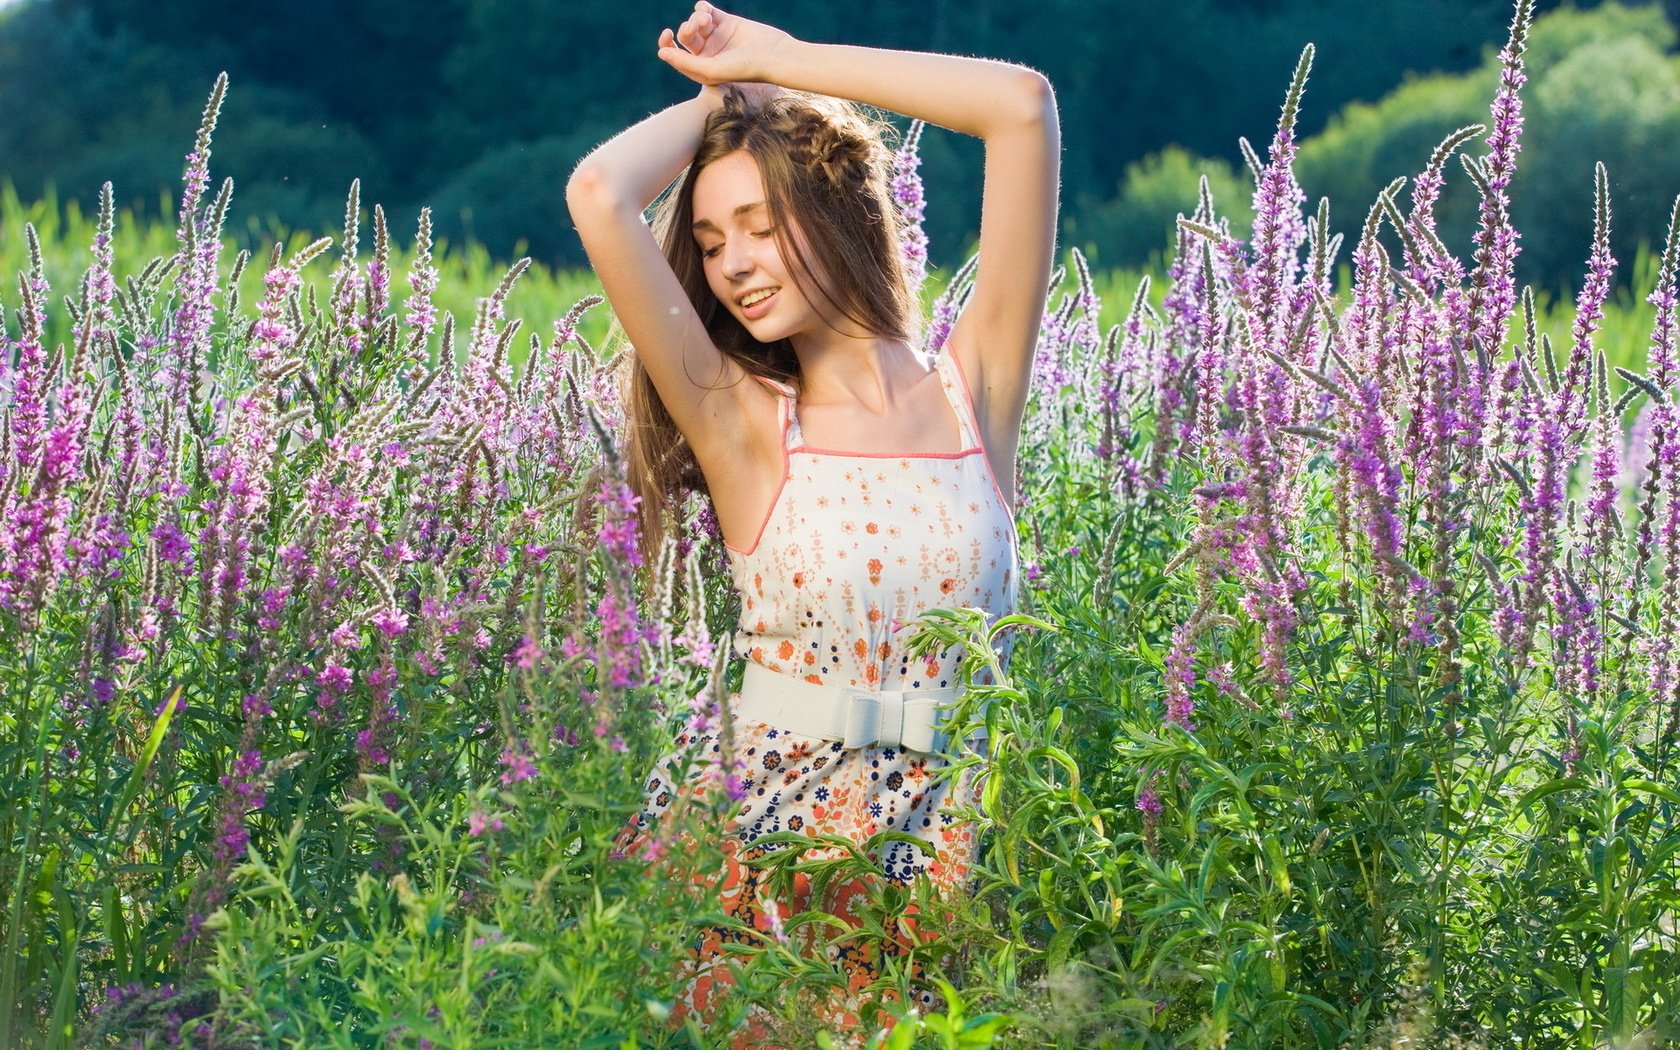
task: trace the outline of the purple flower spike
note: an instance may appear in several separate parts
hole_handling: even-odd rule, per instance
[[[420,213],[415,260],[408,279],[412,294],[406,303],[405,323],[413,330],[410,353],[417,358],[422,356],[426,341],[436,325],[436,312],[432,299],[438,285],[438,270],[432,265],[430,207],[425,207]]]
[[[1165,721],[1190,732],[1196,728],[1191,721],[1194,704],[1190,691],[1196,680],[1194,670],[1195,637],[1199,632],[1195,624],[1182,624],[1174,630],[1172,644],[1166,663],[1166,693]]]
[[[1602,162],[1595,165],[1595,230],[1587,277],[1577,299],[1576,318],[1572,327],[1571,348],[1556,408],[1566,419],[1565,443],[1572,447],[1577,444],[1586,425],[1586,408],[1593,349],[1592,339],[1600,326],[1617,262],[1610,250],[1610,205],[1607,174]]]
[[[921,161],[918,150],[920,137],[925,125],[917,119],[911,125],[894,157],[891,187],[901,220],[900,235],[900,249],[912,290],[918,292],[926,278],[928,261],[926,236],[923,227],[925,204],[922,181],[918,171]]]
[[[642,566],[643,559],[637,540],[637,526],[636,513],[640,498],[626,482],[607,480],[593,498],[606,508],[597,538],[601,547],[611,557],[633,566]]]
[[[1523,123],[1520,89],[1526,81],[1522,57],[1532,13],[1532,0],[1519,0],[1507,45],[1500,53],[1501,76],[1492,111],[1492,127],[1487,140],[1489,153],[1477,167],[1482,185],[1479,228],[1474,237],[1477,266],[1472,276],[1473,284],[1466,313],[1473,323],[1472,336],[1491,357],[1501,341],[1502,327],[1515,305],[1514,269],[1520,235],[1510,223],[1508,189],[1514,175]]]
[[[1646,300],[1657,308],[1648,355],[1652,382],[1661,391],[1671,391],[1680,370],[1680,355],[1677,351],[1677,332],[1680,328],[1676,315],[1676,272],[1680,265],[1680,196],[1674,202],[1664,254],[1656,287]]]

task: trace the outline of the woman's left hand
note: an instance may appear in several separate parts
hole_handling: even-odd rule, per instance
[[[692,80],[703,85],[720,85],[733,82],[766,82],[775,55],[795,40],[790,34],[765,24],[724,12],[705,0],[698,0],[692,13],[675,32],[665,28],[659,38],[658,57]]]

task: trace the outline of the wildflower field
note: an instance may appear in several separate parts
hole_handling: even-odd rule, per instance
[[[725,1046],[728,1024],[756,1002],[782,1014],[788,1046],[1402,1046],[1656,1047],[1680,1036],[1680,424],[1676,230],[1626,232],[1667,246],[1637,258],[1629,294],[1610,251],[1615,172],[1583,177],[1582,202],[1598,219],[1574,303],[1548,304],[1513,279],[1522,243],[1507,214],[1520,152],[1528,0],[1519,0],[1488,122],[1452,132],[1375,201],[1335,201],[1367,217],[1348,252],[1291,172],[1312,49],[1304,53],[1254,181],[1252,232],[1239,239],[1206,189],[1165,274],[1091,274],[1075,252],[1052,290],[1019,457],[1022,615],[934,609],[915,624],[925,645],[966,644],[965,675],[993,665],[956,714],[987,723],[992,774],[974,820],[985,834],[972,897],[943,901],[882,879],[860,929],[808,912],[738,936],[740,979],[712,1030],[668,1024],[679,960],[698,925],[733,925],[714,900],[724,854],[710,832],[767,770],[735,766],[710,805],[671,813],[658,878],[613,854],[614,836],[641,804],[642,776],[684,726],[723,718],[734,604],[715,520],[698,497],[668,509],[673,541],[644,565],[614,444],[621,422],[606,315],[586,274],[491,270],[482,253],[433,251],[425,212],[410,245],[351,192],[343,236],[234,255],[224,244],[232,184],[212,191],[211,144],[226,79],[215,84],[186,172],[175,231],[71,214],[0,197],[0,261],[19,273],[0,307],[0,1047]],[[839,979],[820,951],[901,938],[945,997],[941,1014],[909,1013],[907,968],[891,962],[876,991],[891,1033],[812,1033],[807,1003]],[[819,861],[787,834],[763,861],[772,885],[869,873],[870,848]],[[1443,244],[1432,211],[1446,179],[1468,179],[1482,200],[1473,243]],[[962,305],[969,272],[933,275],[930,349]],[[922,203],[912,131],[894,183],[913,234]],[[1020,632],[1006,674],[992,648],[1004,631]]]

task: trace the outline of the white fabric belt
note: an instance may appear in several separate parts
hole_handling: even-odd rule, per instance
[[[871,690],[848,686],[820,685],[771,670],[750,658],[746,662],[738,709],[740,718],[785,729],[799,736],[841,741],[846,749],[873,745],[922,752],[943,751],[949,740],[940,726],[949,718],[950,705],[962,692],[956,688],[914,690]]]

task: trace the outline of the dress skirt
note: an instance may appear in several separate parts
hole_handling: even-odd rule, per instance
[[[948,757],[875,746],[846,749],[839,742],[794,736],[774,726],[736,720],[733,725],[735,765],[724,754],[720,731],[681,734],[647,779],[644,807],[621,831],[617,847],[624,858],[650,860],[681,843],[659,843],[659,817],[681,798],[704,805],[734,769],[742,799],[737,817],[719,830],[725,857],[720,904],[723,911],[762,936],[720,925],[701,929],[681,967],[687,984],[670,1017],[675,1026],[692,1014],[707,1028],[720,992],[731,983],[731,947],[776,939],[784,919],[816,907],[854,930],[863,928],[865,902],[886,882],[909,889],[918,875],[925,876],[936,898],[971,892],[971,873],[977,854],[977,828],[952,811],[965,806],[979,808],[980,766],[948,773]],[[876,1028],[891,1028],[892,1014],[861,1017],[870,996],[865,990],[882,975],[887,958],[905,959],[917,1013],[944,1010],[942,998],[927,984],[916,945],[925,942],[913,900],[901,915],[884,920],[887,937],[846,935],[825,923],[808,923],[781,937],[804,958],[817,958],[817,945],[845,987],[804,1011],[817,1023],[861,1045]],[[775,832],[842,837],[860,845],[882,830],[905,832],[927,845],[927,854],[908,842],[888,841],[870,855],[872,871],[862,876],[829,880],[819,903],[811,900],[812,880],[806,872],[793,872],[790,892],[773,892],[770,871],[747,863],[785,845],[757,841]],[[767,1047],[786,1023],[756,1006],[731,1046]],[[841,846],[821,845],[804,849],[800,861],[847,857]],[[812,1031],[792,1045],[812,1046]],[[882,999],[897,1002],[898,996],[889,989]],[[728,697],[733,711],[740,694]]]

